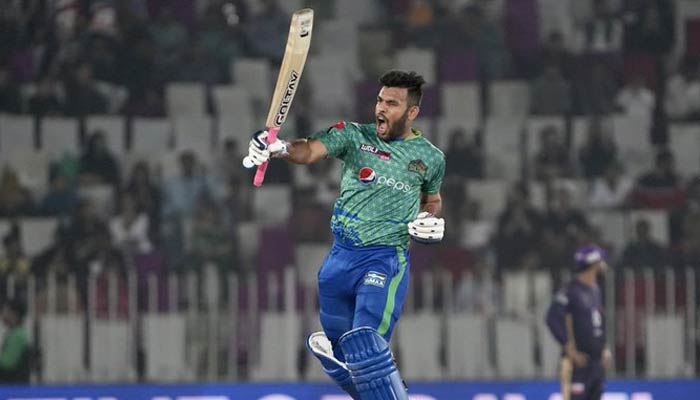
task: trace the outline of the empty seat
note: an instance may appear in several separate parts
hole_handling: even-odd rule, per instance
[[[79,136],[78,123],[77,119],[52,117],[48,117],[41,120],[41,149],[52,159],[60,158],[63,154],[67,153],[75,155],[79,154]]]
[[[254,216],[255,220],[263,224],[282,224],[286,223],[290,216],[291,212],[291,188],[286,185],[265,185],[253,191]]]
[[[505,179],[509,181],[513,181],[517,180],[521,177],[522,165],[522,120],[513,119],[491,118],[486,121],[486,135],[484,140],[485,158],[487,160],[486,169],[486,174],[489,179]]]
[[[180,381],[191,376],[191,370],[185,356],[186,342],[185,317],[178,314],[148,314],[143,316],[143,346],[145,354],[145,367],[146,379],[153,381],[171,382]]]
[[[201,117],[177,117],[173,119],[173,130],[175,142],[175,152],[180,153],[187,150],[192,151],[197,155],[199,161],[206,164],[212,161],[212,123],[209,117],[203,116]]]
[[[469,197],[475,200],[479,203],[482,216],[487,219],[498,217],[504,211],[507,197],[507,193],[509,189],[507,180],[469,180],[467,184],[467,192]]]
[[[645,348],[647,364],[646,376],[650,378],[671,378],[685,375],[686,371],[684,322],[682,318],[677,316],[657,315],[647,317],[645,322],[646,334],[646,344]]]
[[[447,83],[442,85],[441,96],[442,116],[464,118],[471,120],[478,120],[480,115],[480,97],[478,84],[473,83]]]
[[[241,270],[253,270],[256,263],[258,253],[260,244],[260,225],[256,222],[243,222],[238,225],[239,251],[239,256],[242,263]]]
[[[400,330],[397,337],[401,355],[400,366],[402,377],[409,380],[433,380],[442,378],[442,368],[440,364],[440,358],[442,343],[442,337],[439,315],[426,312],[402,317]]]
[[[256,381],[268,381],[272,380],[293,381],[298,379],[298,370],[299,346],[301,334],[300,316],[294,313],[268,313],[261,314],[260,346],[260,363],[253,368],[252,379]]]
[[[133,343],[128,323],[124,321],[95,319],[91,325],[90,338],[90,377],[92,382],[123,382],[132,381],[136,378],[135,363],[132,359],[133,351]]]
[[[75,383],[83,381],[87,375],[84,366],[84,317],[76,315],[47,315],[40,318],[39,324],[42,355],[41,359],[42,373],[42,379],[44,383]]]
[[[502,301],[503,311],[507,313],[523,316],[528,314],[530,303],[530,284],[528,272],[503,272],[503,297]]]
[[[679,173],[686,177],[697,176],[700,172],[700,126],[696,124],[675,124],[670,126],[670,148],[674,155],[676,168]]]
[[[16,154],[27,154],[34,152],[34,131],[35,129],[34,118],[27,116],[20,116],[0,114],[0,160],[6,160]]]
[[[253,132],[263,127],[264,121],[257,125],[254,115],[223,115],[218,118],[215,142],[218,146],[222,145],[225,140],[232,139],[236,142],[240,153],[243,157],[247,154],[249,141]],[[282,135],[286,136],[288,132],[294,132],[289,128],[293,126],[292,121],[287,121],[282,129]]]
[[[531,325],[526,321],[500,318],[496,320],[496,359],[499,377],[509,379],[531,378],[535,375],[534,352],[534,337]]]
[[[436,63],[435,54],[433,50],[429,49],[422,49],[409,47],[398,51],[396,55],[396,63],[398,68],[409,71],[420,71],[420,73],[425,79],[428,85],[433,85],[436,81],[436,73],[435,69]]]
[[[26,254],[29,256],[34,256],[44,250],[54,242],[54,237],[56,229],[58,225],[58,220],[54,218],[26,218],[21,220],[20,226],[22,238],[22,245]]]
[[[627,174],[634,176],[647,170],[653,165],[654,155],[653,149],[650,143],[650,137],[651,121],[636,116],[620,115],[616,115],[613,119],[613,123],[615,139],[618,146],[620,160],[624,166]]]
[[[556,341],[544,323],[539,323],[540,321],[544,321],[544,314],[536,314],[538,323],[537,328],[541,365],[540,375],[542,378],[549,379],[557,374],[561,357],[561,353],[562,349],[560,344]]]
[[[88,135],[98,130],[102,132],[104,136],[107,148],[121,160],[125,156],[126,148],[125,118],[120,116],[89,116],[86,120],[86,128]]]
[[[213,97],[217,115],[222,116],[236,117],[241,115],[245,117],[249,117],[253,115],[253,107],[251,95],[242,85],[222,85],[213,87]]]
[[[517,81],[497,81],[490,84],[489,107],[489,116],[499,118],[525,117],[529,113],[530,105],[529,85],[525,82]]]
[[[530,117],[526,122],[526,148],[528,160],[532,162],[541,148],[541,134],[546,129],[555,128],[562,140],[565,138],[566,130],[565,121],[563,117],[555,117],[542,116],[538,117]]]
[[[166,100],[167,114],[170,116],[203,116],[206,112],[206,94],[204,85],[201,83],[189,83],[179,82],[168,84],[166,88]]]
[[[132,125],[132,138],[131,155],[136,158],[150,159],[154,154],[158,154],[169,149],[172,141],[171,137],[172,131],[172,127],[170,123],[167,119],[153,118],[134,118]]]
[[[260,106],[268,107],[271,99],[273,90],[272,73],[270,65],[268,61],[264,59],[239,58],[232,64],[234,82],[248,90],[253,99]],[[267,113],[266,107],[263,112]]]
[[[447,335],[446,339],[447,349],[447,374],[450,379],[481,379],[490,378],[493,372],[489,358],[489,336],[486,317],[473,314],[452,314],[447,320]]]
[[[352,92],[352,71],[341,63],[339,65],[337,56],[333,55],[327,56],[311,56],[307,61],[306,70],[304,79],[309,79],[310,84],[312,91],[312,105],[313,115],[324,117],[334,117],[338,115],[348,115],[355,110],[354,97],[346,95]]]
[[[336,18],[341,18],[358,23],[371,21],[375,19],[379,12],[376,2],[369,0],[357,0],[352,2],[342,1],[338,1],[334,2],[334,14]]]
[[[602,237],[600,238],[601,242],[611,243],[617,251],[622,251],[627,241],[627,227],[624,215],[618,211],[594,211],[586,213],[590,223],[598,228],[601,233]]]
[[[316,277],[319,270],[323,264],[328,254],[329,250],[328,245],[324,243],[320,244],[314,243],[303,243],[295,245],[295,258],[297,269],[297,276],[299,276],[302,283],[307,287],[314,287],[316,283]]]

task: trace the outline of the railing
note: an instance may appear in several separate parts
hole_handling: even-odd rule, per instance
[[[303,353],[303,340],[309,332],[319,328],[316,288],[300,282],[293,267],[282,268],[263,274],[231,274],[223,276],[211,266],[201,271],[177,274],[137,276],[136,272],[123,275],[106,272],[88,277],[55,275],[19,277],[10,275],[4,281],[7,295],[25,297],[29,312],[26,324],[32,333],[38,356],[34,362],[33,381],[39,383],[61,382],[186,381],[311,380],[322,379],[315,361]],[[559,349],[544,330],[543,317],[554,289],[548,272],[506,273],[500,282],[488,276],[478,283],[468,277],[457,281],[448,272],[423,272],[414,277],[402,319],[408,327],[414,317],[422,316],[448,339],[417,336],[412,339],[429,342],[437,339],[436,347],[447,353],[469,354],[471,350],[447,348],[446,343],[461,343],[461,339],[449,338],[450,326],[457,319],[468,316],[484,323],[484,339],[489,345],[482,370],[491,372],[477,376],[452,371],[452,366],[436,353],[436,376],[451,379],[551,378]],[[615,355],[615,367],[612,376],[673,378],[697,376],[697,275],[693,269],[654,271],[648,269],[611,270],[604,284],[608,341]],[[533,359],[513,370],[499,351],[499,335],[493,333],[502,321],[515,322],[526,334],[521,345]],[[400,363],[410,370],[412,350],[404,343],[412,343],[410,335],[425,335],[421,329],[402,331],[400,322],[394,344]],[[486,292],[475,304],[469,290]],[[72,361],[60,357],[68,349],[77,352]]]

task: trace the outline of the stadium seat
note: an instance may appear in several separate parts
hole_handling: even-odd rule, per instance
[[[398,51],[396,55],[396,68],[409,71],[420,71],[420,74],[426,79],[426,87],[434,85],[437,79],[436,69],[436,59],[435,52],[431,49],[422,49],[410,47]]]
[[[243,58],[237,58],[232,65],[232,74],[235,84],[244,87],[248,91],[256,105],[256,112],[267,113],[273,91],[273,84],[274,86],[272,71],[271,67],[268,61],[263,59]]]
[[[670,128],[669,146],[675,158],[675,165],[676,169],[683,177],[688,178],[696,176],[700,174],[700,127],[696,124],[672,124]]]
[[[167,115],[174,116],[202,116],[206,114],[206,95],[205,86],[201,83],[191,83],[178,82],[174,83],[169,83],[166,87],[165,93],[166,99],[166,107]]]
[[[672,378],[685,375],[686,369],[684,322],[682,318],[677,316],[663,315],[653,315],[647,317],[645,321],[646,336],[646,343],[645,348],[647,364],[646,365],[646,376],[650,378]]]
[[[327,56],[317,55],[308,57],[304,77],[309,80],[311,99],[312,114],[315,116],[337,118],[338,115],[351,115],[355,108],[355,97],[346,95],[352,92],[352,70],[342,64],[339,64],[337,56],[333,55]]]
[[[544,324],[538,324],[536,328],[539,344],[539,356],[541,361],[540,366],[540,376],[545,379],[549,379],[557,375],[561,358],[561,346],[554,338],[548,329]],[[536,314],[537,321],[544,321],[544,314]]]
[[[256,262],[260,244],[260,225],[256,222],[242,222],[237,226],[239,242],[239,249],[240,253],[239,256],[242,263],[241,269],[246,270],[254,270],[254,268],[257,264]]]
[[[99,185],[93,185],[80,187],[78,190],[78,195],[82,198],[89,200],[94,207],[96,212],[103,218],[108,219],[116,212],[115,195],[115,189],[112,185],[106,184]]]
[[[377,3],[371,0],[357,0],[352,2],[342,1],[338,1],[334,2],[334,12],[335,18],[343,18],[355,22],[356,24],[374,19],[379,13]]]
[[[165,382],[174,382],[181,381],[190,377],[192,373],[185,355],[186,341],[185,317],[178,314],[145,314],[142,319],[143,333],[142,343],[145,354],[145,374],[147,380]]]
[[[628,238],[628,232],[624,214],[618,211],[590,211],[586,214],[592,226],[596,226],[601,233],[600,241],[610,243],[613,245],[616,252],[622,251],[623,250]]]
[[[669,245],[669,227],[668,214],[666,210],[631,210],[628,215],[628,221],[627,230],[625,235],[628,241],[633,240],[635,236],[635,224],[641,219],[647,220],[650,224],[651,229],[650,233],[652,237],[663,245]]]
[[[620,115],[616,115],[613,119],[613,123],[615,139],[618,146],[620,160],[625,167],[626,173],[629,175],[635,176],[647,170],[653,165],[654,155],[653,149],[650,143],[650,137],[651,121],[634,116]]]
[[[25,252],[28,256],[34,256],[45,250],[54,242],[55,232],[58,225],[58,220],[54,218],[25,218],[20,220],[20,226],[22,237],[22,245]]]
[[[91,134],[97,130],[99,130],[103,132],[107,148],[116,156],[118,160],[123,160],[126,150],[125,118],[120,116],[112,116],[103,115],[99,116],[89,116],[86,120],[86,133]]]
[[[316,284],[317,274],[320,268],[323,264],[329,252],[329,246],[325,243],[300,243],[295,246],[295,261],[299,278],[301,284],[308,288],[313,288]]]
[[[452,132],[457,129],[462,130],[470,140],[473,139],[475,132],[479,128],[479,124],[477,120],[468,120],[458,117],[442,117],[436,119],[435,135],[431,137],[432,142],[444,152],[449,151]]]
[[[474,314],[452,314],[447,319],[447,334],[446,338],[447,350],[447,378],[452,379],[484,379],[491,378],[493,373],[489,355],[489,337],[487,321],[486,317]]]
[[[468,196],[477,201],[480,207],[481,212],[481,216],[487,219],[497,218],[505,208],[509,187],[509,183],[504,180],[470,180],[466,183]]]
[[[254,112],[251,95],[242,85],[219,85],[212,89],[216,113],[220,118],[226,116],[235,118],[240,116],[247,117],[254,115]]]
[[[484,145],[486,163],[486,176],[490,179],[503,179],[512,182],[520,179],[522,170],[522,157],[521,144],[523,139],[522,134],[522,121],[515,119],[490,118],[486,121]]]
[[[351,70],[354,76],[360,76],[360,70],[358,61],[359,45],[358,25],[352,21],[341,18],[325,21],[315,27],[314,40],[316,48],[322,56],[334,55],[342,58],[347,67]]]
[[[35,148],[34,133],[35,127],[34,118],[30,116],[21,116],[0,114],[0,160],[7,160],[14,155],[19,154],[24,154],[33,153]]]
[[[479,86],[474,83],[444,83],[441,89],[441,101],[442,115],[448,117],[464,118],[470,120],[479,120],[481,112]]]
[[[532,326],[529,322],[522,320],[503,318],[496,319],[496,359],[498,374],[499,378],[512,379],[525,379],[535,377],[534,350],[534,339]]]
[[[523,316],[528,315],[530,311],[531,291],[531,284],[528,272],[524,271],[519,271],[515,272],[504,272],[502,277],[503,295],[502,303],[503,311],[509,315]]]
[[[40,346],[42,353],[41,361],[42,379],[43,383],[60,383],[65,384],[82,382],[87,376],[84,364],[84,343],[85,338],[84,333],[85,322],[84,317],[77,315],[45,315],[39,319],[39,328]]]
[[[496,118],[513,118],[524,117],[528,115],[530,108],[530,101],[529,86],[527,82],[519,81],[496,81],[490,84],[489,105],[489,116]]]
[[[237,144],[240,153],[243,157],[247,152],[248,143],[254,131],[264,126],[264,121],[257,124],[254,116],[252,114],[248,115],[224,115],[219,117],[217,121],[217,126],[215,138],[216,148],[223,144],[226,139],[233,139]],[[288,120],[283,127],[281,135],[286,136],[291,132],[294,132],[293,125],[293,121]]]
[[[564,140],[566,133],[566,127],[564,117],[555,117],[541,116],[539,117],[529,117],[526,122],[525,128],[527,146],[526,146],[528,165],[532,165],[535,157],[541,147],[541,140],[540,138],[542,130],[549,127],[555,127],[559,133],[562,140]]]
[[[197,156],[199,162],[208,166],[212,159],[212,122],[210,118],[205,116],[199,117],[177,117],[173,118],[173,130],[175,145],[175,153],[181,153],[188,150],[194,152]]]
[[[442,378],[442,368],[440,364],[440,358],[443,342],[440,315],[430,312],[422,312],[418,314],[403,315],[400,322],[401,329],[396,331],[400,353],[400,370],[403,378],[409,380],[434,380]]]
[[[70,118],[48,117],[41,120],[40,126],[41,134],[41,149],[48,155],[50,159],[57,159],[67,153],[77,156],[80,152],[78,120]]]
[[[267,312],[260,315],[261,326],[259,340],[260,357],[258,364],[253,367],[251,379],[255,381],[293,381],[299,379],[298,366],[299,350],[303,341],[301,333],[300,316],[294,313],[279,313]]]
[[[488,245],[497,228],[497,220],[495,219],[484,219],[477,221],[467,221],[463,222],[460,232],[461,232],[460,238],[460,243],[463,247],[472,249],[475,248],[481,248]]]
[[[97,383],[116,382],[120,383],[133,381],[136,377],[135,364],[133,358],[134,353],[133,338],[130,332],[130,326],[127,321],[94,319],[91,326],[89,342],[90,350],[90,380]]]
[[[291,215],[291,188],[287,185],[265,185],[253,191],[253,211],[254,219],[263,225],[272,224],[285,224]]]
[[[148,160],[152,158],[154,154],[158,154],[171,148],[172,138],[172,127],[170,123],[167,119],[151,118],[135,118],[132,123],[132,143],[130,151],[130,157],[133,161],[141,159]]]

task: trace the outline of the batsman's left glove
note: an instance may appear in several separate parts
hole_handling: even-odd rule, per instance
[[[408,223],[408,230],[412,239],[420,243],[429,244],[438,243],[443,239],[445,222],[443,218],[438,218],[427,212],[420,212],[415,221]]]

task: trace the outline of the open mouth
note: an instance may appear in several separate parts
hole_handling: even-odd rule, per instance
[[[385,117],[381,115],[377,115],[376,117],[377,125],[377,130],[378,134],[383,135],[387,133],[388,129],[388,125],[387,121]]]

